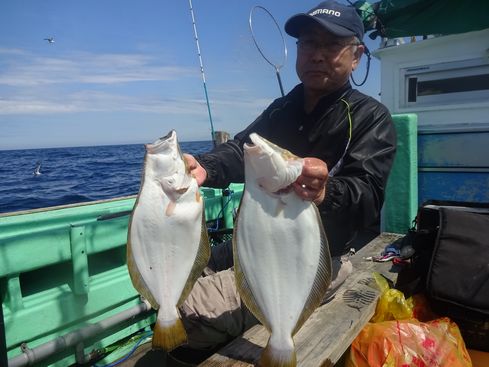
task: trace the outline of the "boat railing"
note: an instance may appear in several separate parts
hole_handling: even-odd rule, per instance
[[[46,365],[61,366],[87,362],[89,354],[137,332],[154,323],[154,312],[148,312],[130,280],[126,264],[126,245],[129,217],[136,200],[135,196],[5,214],[0,216],[0,286],[9,366],[22,366],[36,364],[41,357]],[[243,188],[243,184],[233,184],[226,190],[206,188],[200,188],[204,199],[206,220],[211,230],[222,234],[232,228],[235,210],[238,206]]]

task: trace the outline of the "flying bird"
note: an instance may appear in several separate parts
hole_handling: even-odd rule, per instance
[[[45,38],[43,39],[47,41],[51,44],[55,42],[54,37],[48,37],[50,38]]]

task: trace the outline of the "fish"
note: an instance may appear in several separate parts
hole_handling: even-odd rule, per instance
[[[186,299],[197,279],[202,273],[210,257],[210,248],[205,220],[204,201],[200,194],[199,188],[196,180],[190,173],[179,146],[176,133],[173,129],[165,136],[146,146],[141,184],[130,219],[127,242],[127,264],[132,284],[139,294],[146,299],[158,313],[153,331],[152,348],[170,351],[187,341],[187,335],[178,308]]]
[[[291,184],[296,181],[302,171],[304,160],[253,132],[250,136],[251,144],[244,143],[245,185],[233,231],[233,255],[236,285],[245,305],[270,333],[267,344],[260,357],[259,365],[267,367],[281,367],[296,366],[297,361],[293,337],[312,313],[320,304],[331,282],[332,265],[328,242],[320,216],[316,205],[299,197],[291,188]]]

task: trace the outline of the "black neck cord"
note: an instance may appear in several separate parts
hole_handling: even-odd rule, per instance
[[[365,77],[361,83],[357,84],[353,77],[353,73],[351,76],[351,79],[354,85],[357,86],[361,86],[366,82],[369,72],[370,67],[371,55],[369,50],[365,44],[363,44],[363,45],[365,49],[365,54],[367,57],[367,65]]]

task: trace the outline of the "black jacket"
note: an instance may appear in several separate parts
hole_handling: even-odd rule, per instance
[[[243,144],[248,141],[249,134],[255,132],[281,147],[301,157],[316,157],[326,162],[330,171],[338,164],[335,174],[327,180],[326,197],[323,203],[318,206],[327,235],[332,255],[337,256],[346,253],[358,235],[362,236],[369,231],[378,232],[385,187],[395,154],[396,144],[396,134],[389,111],[378,101],[355,90],[347,83],[342,89],[321,99],[312,113],[306,114],[303,108],[303,87],[301,83],[287,95],[274,101],[249,127],[236,135],[234,139],[218,146],[209,153],[195,157],[208,173],[205,186],[225,188],[230,182],[244,182]],[[351,117],[351,140],[348,146],[350,126],[349,117]]]

